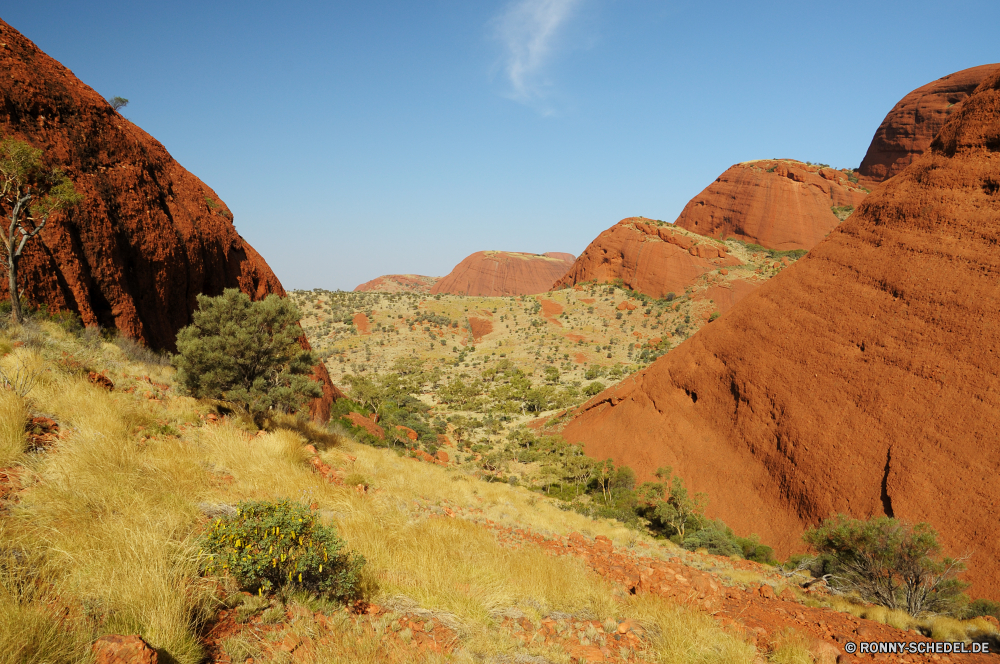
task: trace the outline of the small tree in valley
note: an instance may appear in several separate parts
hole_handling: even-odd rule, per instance
[[[0,225],[0,238],[3,244],[4,266],[8,273],[8,284],[11,300],[11,317],[16,324],[23,320],[20,302],[17,267],[26,243],[41,232],[53,212],[75,205],[82,200],[82,196],[76,192],[71,181],[60,169],[45,169],[41,162],[42,151],[14,138],[5,138],[0,143],[0,204],[4,209],[6,223]]]
[[[248,412],[259,427],[271,411],[292,412],[301,407],[307,399],[322,396],[321,386],[307,376],[317,361],[314,353],[302,349],[297,339],[303,334],[298,324],[300,313],[290,300],[273,295],[252,303],[248,296],[236,289],[227,289],[218,297],[198,296],[199,310],[194,313],[192,324],[179,331],[177,339],[178,354],[174,359],[179,381],[193,397],[227,400]]]

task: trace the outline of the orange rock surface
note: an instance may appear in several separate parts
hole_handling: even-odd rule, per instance
[[[983,80],[1000,69],[1000,64],[989,64],[966,69],[943,77],[908,93],[889,112],[876,132],[859,169],[863,184],[872,186],[900,172],[916,158],[926,151],[934,138],[948,119]]]
[[[429,293],[431,288],[439,281],[439,277],[431,277],[419,275],[406,274],[404,275],[384,275],[359,285],[355,288],[353,292],[378,292],[397,293],[401,292],[424,293]]]
[[[476,296],[507,296],[537,294],[549,291],[553,283],[569,270],[573,263],[573,255],[557,252],[542,254],[496,251],[481,251],[470,255],[462,261],[446,276],[440,279],[429,291],[433,294],[441,293]]]
[[[1000,408],[1000,253],[1000,72],[983,83],[946,124],[928,152],[872,193],[852,216],[806,256],[741,300],[726,314],[646,369],[590,400],[563,431],[568,441],[584,443],[588,454],[629,464],[648,480],[657,467],[671,465],[692,490],[710,493],[709,515],[722,518],[740,534],[757,532],[783,555],[802,549],[801,530],[839,512],[861,517],[885,514],[913,522],[927,521],[938,531],[946,553],[968,553],[972,595],[1000,599],[1000,459],[996,453]]]
[[[626,287],[658,299],[671,292],[680,294],[701,275],[725,265],[738,265],[741,261],[725,253],[725,246],[708,238],[695,240],[666,226],[658,226],[654,221],[637,217],[624,219],[599,235],[576,261],[570,271],[553,285],[552,290],[587,282],[612,282],[620,279]]]
[[[200,293],[215,295],[234,286],[258,300],[272,293],[285,296],[284,288],[261,256],[236,231],[229,211],[213,190],[178,164],[159,142],[113,110],[105,99],[14,29],[0,19],[0,133],[44,150],[44,164],[63,169],[86,199],[68,212],[53,215],[40,235],[26,245],[19,267],[20,285],[29,302],[78,313],[86,325],[113,328],[156,349],[174,349],[177,330],[190,323]],[[324,397],[311,405],[314,417],[328,416],[330,403],[337,393],[325,366],[318,364],[313,376],[324,383]],[[9,299],[6,278],[0,286],[0,299]]]
[[[848,180],[848,173],[791,160],[762,160],[736,164],[728,169],[687,204],[676,221],[676,225],[694,233],[717,238],[736,238],[772,249],[785,250],[812,248],[841,222],[831,210],[833,206],[858,206],[866,194],[860,187]]]

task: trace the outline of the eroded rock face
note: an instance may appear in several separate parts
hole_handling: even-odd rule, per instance
[[[537,294],[549,291],[556,280],[563,276],[572,265],[574,257],[570,254],[556,252],[543,254],[496,251],[483,251],[474,253],[463,260],[446,276],[440,279],[430,290],[431,294],[442,293],[475,296],[508,296]]]
[[[985,81],[943,128],[930,151],[872,193],[851,216],[805,257],[737,303],[728,313],[643,371],[592,399],[563,432],[569,442],[584,442],[588,454],[629,464],[646,480],[661,466],[671,465],[693,490],[710,494],[709,515],[722,518],[740,534],[758,533],[782,555],[801,549],[801,530],[839,512],[859,517],[887,514],[913,522],[928,521],[939,533],[947,553],[972,552],[968,575],[974,594],[1000,600],[1000,490],[995,480],[1000,470],[997,436],[1000,420],[1000,255],[994,250],[1000,238],[1000,72]]]
[[[876,132],[859,169],[864,183],[872,186],[897,174],[929,148],[931,142],[952,114],[956,112],[964,101],[981,82],[1000,69],[1000,64],[989,64],[970,68],[948,75],[914,90],[902,98],[887,115]]]
[[[671,292],[679,295],[701,275],[721,267],[741,264],[739,260],[727,253],[725,245],[707,238],[693,238],[668,226],[659,226],[655,221],[639,217],[625,218],[598,236],[579,257],[568,272],[552,286],[552,290],[587,282],[595,281],[603,283],[619,280],[627,287],[655,298],[660,298]]]
[[[867,193],[857,184],[849,179],[850,174],[844,171],[807,164],[792,160],[761,160],[736,164],[728,169],[687,204],[675,224],[689,231],[714,238],[735,238],[776,250],[811,249],[842,221],[833,211],[834,207],[858,206]]]
[[[180,166],[159,142],[114,111],[105,100],[9,25],[0,20],[0,132],[44,150],[43,162],[66,172],[86,199],[73,209],[54,215],[40,235],[27,244],[19,268],[20,284],[28,301],[78,313],[86,325],[113,328],[156,349],[174,349],[177,330],[190,323],[200,293],[216,295],[233,286],[258,300],[271,293],[286,295],[281,284],[262,257],[238,235],[227,207],[211,188]],[[325,366],[318,365],[314,375],[325,382],[326,403],[314,403],[313,414],[328,413],[333,388]],[[5,279],[0,286],[0,299],[9,298]]]
[[[431,288],[438,282],[440,278],[409,274],[403,275],[384,275],[359,285],[355,288],[353,292],[375,292],[398,293],[402,292],[421,293],[429,293]]]

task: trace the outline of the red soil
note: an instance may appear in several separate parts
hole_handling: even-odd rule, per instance
[[[849,181],[847,173],[833,169],[823,169],[792,160],[762,160],[737,164],[731,167],[688,203],[676,221],[676,225],[689,231],[712,237],[732,237],[777,250],[811,249],[840,223],[830,206],[859,205],[866,193]]]
[[[472,333],[474,342],[478,342],[483,337],[489,334],[493,331],[493,326],[491,321],[474,317],[470,317],[468,320],[471,333]]]
[[[473,296],[505,296],[539,294],[549,291],[553,282],[561,277],[573,264],[572,254],[553,252],[540,255],[514,252],[492,251],[482,251],[470,255],[431,288],[430,293],[463,294]]]
[[[541,306],[543,318],[553,318],[563,313],[564,309],[561,305],[554,301],[546,299],[538,299]]]
[[[370,334],[368,317],[363,313],[356,313],[352,319],[355,326],[361,335],[366,335]]]
[[[672,465],[692,490],[710,493],[709,515],[722,518],[741,534],[757,532],[782,555],[801,549],[801,530],[839,512],[859,517],[887,514],[913,522],[927,521],[938,531],[945,550],[952,555],[972,552],[968,573],[973,595],[1000,599],[1000,489],[995,482],[1000,466],[995,450],[1000,421],[1000,255],[996,250],[1000,220],[1000,74],[994,74],[953,115],[925,154],[870,195],[853,215],[808,254],[735,305],[726,315],[650,366],[588,402],[563,432],[569,442],[583,442],[589,455],[629,464],[646,480],[658,466]]]
[[[730,309],[739,301],[755,290],[762,282],[752,281],[741,279],[734,279],[710,287],[704,291],[698,293],[694,296],[693,300],[712,300],[715,305],[714,310],[724,313]]]
[[[656,223],[642,218],[627,218],[602,233],[589,245],[567,274],[557,281],[551,288],[556,289],[591,281],[606,282],[621,280],[626,287],[659,299],[670,292],[680,294],[701,275],[725,265],[738,265],[741,261],[725,253],[724,245],[707,238],[696,242],[668,227],[657,227]]]
[[[910,92],[899,101],[887,115],[876,132],[859,169],[865,185],[872,186],[897,174],[929,148],[931,142],[950,117],[981,82],[1000,69],[1000,64],[989,64],[970,68],[948,75]]]
[[[174,350],[177,331],[190,323],[199,293],[218,295],[226,288],[238,288],[257,301],[269,294],[285,295],[284,289],[263,258],[236,232],[230,211],[213,190],[178,164],[158,141],[114,111],[105,99],[0,19],[0,71],[0,134],[23,140],[42,151],[45,165],[62,169],[85,198],[75,209],[53,215],[42,233],[26,245],[19,269],[20,285],[29,302],[48,305],[49,309],[76,311],[86,325],[113,328],[156,349]],[[324,384],[324,397],[310,404],[313,417],[324,417],[337,393],[322,362],[315,367],[313,376]],[[9,298],[5,278],[0,285],[0,297]],[[300,343],[308,349],[308,342],[303,334]]]
[[[439,277],[431,277],[419,275],[408,274],[404,275],[384,275],[364,283],[355,288],[353,292],[379,292],[396,293],[400,292],[429,293],[431,288],[439,281]]]

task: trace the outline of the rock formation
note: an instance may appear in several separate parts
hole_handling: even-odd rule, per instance
[[[850,179],[850,173],[791,160],[760,160],[733,165],[687,204],[676,221],[677,226],[698,234],[718,238],[735,238],[776,250],[811,249],[841,222],[832,208],[856,207],[864,199],[866,192]]]
[[[481,251],[473,254],[464,259],[446,276],[440,279],[430,290],[431,294],[443,293],[476,296],[509,296],[539,294],[549,291],[556,280],[563,276],[572,265],[574,257],[570,254],[556,252],[543,254],[497,251]]]
[[[624,286],[658,299],[671,292],[679,295],[701,275],[721,267],[740,264],[739,260],[727,254],[726,245],[707,238],[702,238],[679,231],[669,225],[661,226],[656,221],[639,217],[630,217],[622,220],[598,236],[579,257],[568,272],[552,286],[552,290],[595,280],[602,283],[620,280]]]
[[[589,401],[563,433],[570,442],[583,442],[589,455],[630,464],[647,480],[658,466],[672,465],[692,490],[710,493],[709,515],[722,518],[740,534],[757,532],[783,555],[801,548],[802,529],[838,512],[860,517],[886,514],[913,522],[928,521],[938,532],[948,554],[971,553],[968,576],[973,594],[1000,600],[1000,457],[997,453],[1000,416],[1000,257],[995,248],[1000,236],[1000,73],[994,73],[953,114],[925,154],[870,195],[850,218],[804,257],[736,304],[731,310],[645,370]]]
[[[237,287],[257,300],[271,293],[285,295],[283,287],[261,256],[236,232],[230,212],[214,191],[178,164],[159,142],[113,110],[106,100],[2,20],[0,25],[0,132],[44,150],[43,162],[66,172],[86,199],[72,210],[52,216],[43,233],[27,244],[20,266],[20,285],[28,301],[78,313],[86,325],[113,328],[156,349],[174,349],[177,330],[190,322],[198,294],[220,294],[226,287]],[[312,405],[314,416],[326,414],[335,390],[322,363],[316,367],[316,378],[324,382],[325,399]],[[3,279],[0,298],[10,297]]]
[[[359,285],[355,288],[353,292],[378,292],[395,293],[406,292],[426,294],[441,278],[410,274],[403,275],[384,275]]]
[[[950,116],[959,109],[962,103],[983,80],[1000,69],[1000,64],[990,64],[970,68],[948,75],[914,90],[902,98],[889,112],[876,132],[859,169],[863,184],[873,186],[899,173],[917,157],[924,153]]]

